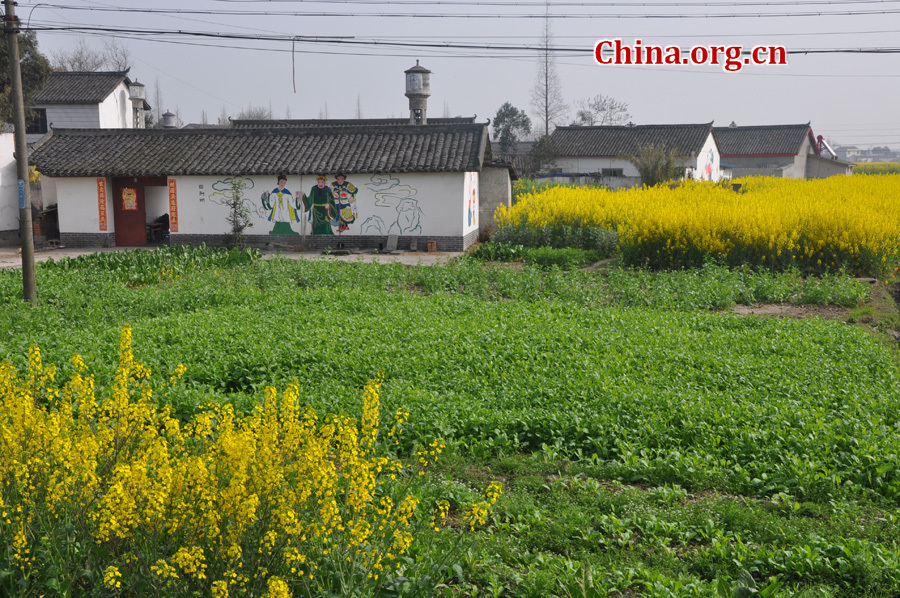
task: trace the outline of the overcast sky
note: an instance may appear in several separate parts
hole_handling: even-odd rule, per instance
[[[203,110],[213,123],[223,111],[233,115],[250,105],[271,107],[275,118],[355,118],[359,101],[362,117],[408,117],[403,71],[420,62],[432,72],[428,116],[477,116],[482,123],[507,101],[535,116],[529,102],[537,71],[538,53],[545,15],[549,10],[555,47],[569,50],[554,54],[563,95],[569,103],[601,93],[627,102],[634,124],[695,123],[714,121],[717,126],[810,123],[814,132],[840,145],[900,147],[900,55],[884,51],[900,47],[900,0],[716,0],[627,2],[579,0],[534,1],[475,0],[338,0],[329,2],[238,0],[130,1],[72,0],[58,4],[20,2],[16,11],[24,25],[37,29],[40,48],[46,54],[68,48],[81,37],[98,49],[113,34],[130,49],[134,62],[130,75],[146,85],[151,104],[158,81],[164,110],[178,111],[184,122],[200,122]],[[596,40],[621,37],[629,45],[638,37],[645,46],[780,45],[788,50],[880,48],[881,53],[791,54],[788,66],[748,66],[738,73],[726,73],[721,66],[599,66],[592,58]],[[433,48],[425,44],[493,45],[493,49]],[[207,37],[196,34],[278,37],[277,41]],[[524,46],[517,50],[500,49],[503,45]]]

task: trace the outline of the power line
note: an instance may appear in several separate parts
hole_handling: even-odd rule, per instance
[[[453,6],[479,6],[514,7],[533,6],[541,8],[574,7],[594,8],[599,7],[636,7],[647,8],[692,6],[715,7],[770,6],[839,5],[870,4],[881,4],[895,2],[899,0],[756,0],[717,2],[651,2],[565,1],[555,1],[551,3],[537,0],[533,1],[459,0],[451,1],[433,0],[214,0],[220,2],[258,4],[256,3],[330,4],[404,6],[430,6],[434,5]]]
[[[405,18],[410,19],[429,18],[502,19],[653,19],[762,18],[815,17],[830,16],[872,16],[894,14],[900,14],[900,9],[876,10],[861,10],[767,13],[700,13],[646,14],[612,13],[608,14],[586,13],[465,13],[437,13],[381,12],[363,13],[359,12],[299,11],[237,11],[200,9],[136,8],[93,6],[70,6],[40,3],[40,6],[62,10],[148,14],[237,16],[242,17],[258,16],[340,18],[344,19],[361,17],[378,18]],[[884,2],[895,2],[898,0],[884,0]]]
[[[443,42],[408,42],[382,41],[375,39],[338,39],[332,36],[298,36],[283,34],[252,34],[219,32],[136,28],[128,29],[113,27],[66,25],[32,25],[28,30],[35,31],[62,31],[88,33],[131,34],[142,39],[146,36],[171,36],[204,37],[217,39],[280,42],[292,42],[301,44],[318,43],[358,46],[428,49],[452,49],[471,50],[552,52],[558,54],[593,55],[594,49],[590,47],[553,47],[547,48],[537,43],[532,45],[488,44],[466,44]],[[835,48],[810,48],[786,49],[786,55],[824,54],[889,54],[900,53],[900,47],[879,47]],[[689,53],[690,49],[684,48],[680,51]]]

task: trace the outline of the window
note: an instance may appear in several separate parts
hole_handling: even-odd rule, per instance
[[[603,168],[600,174],[604,177],[624,177],[624,169],[620,168]]]
[[[31,110],[33,118],[26,129],[26,133],[31,134],[44,134],[48,132],[48,127],[46,109],[36,108]]]

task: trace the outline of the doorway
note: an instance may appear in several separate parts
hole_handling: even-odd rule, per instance
[[[113,209],[115,232],[115,246],[146,246],[148,242],[147,235],[147,214],[145,194],[145,187],[167,186],[167,177],[122,177],[113,179]]]

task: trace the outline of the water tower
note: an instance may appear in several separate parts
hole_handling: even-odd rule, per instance
[[[129,84],[129,94],[133,109],[133,128],[145,128],[144,107],[146,101],[145,86],[136,80]]]
[[[410,124],[419,125],[427,124],[427,100],[430,95],[430,77],[431,71],[419,65],[418,59],[415,66],[405,71],[406,77],[406,91],[405,95],[409,98],[410,116]]]

